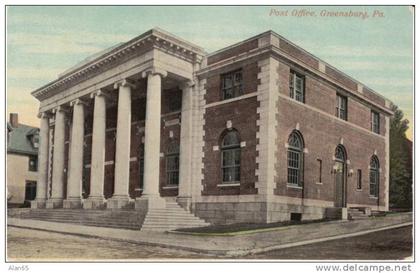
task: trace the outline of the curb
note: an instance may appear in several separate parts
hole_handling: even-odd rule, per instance
[[[80,232],[72,232],[55,230],[46,228],[34,227],[16,224],[8,224],[8,226],[19,228],[24,228],[28,229],[53,232],[68,235],[75,235],[90,238],[94,238],[114,241],[127,242],[137,244],[182,250],[214,256],[219,256],[221,255],[231,257],[236,257],[245,256],[245,255],[262,253],[270,251],[283,249],[300,246],[323,242],[352,237],[363,235],[380,231],[403,227],[412,225],[414,223],[410,222],[386,226],[373,229],[366,230],[345,234],[331,236],[295,242],[287,243],[252,249],[245,249],[231,250],[227,249],[215,250],[192,247],[188,247],[165,243],[158,243],[140,240],[134,240],[118,238],[113,238],[97,235],[93,235]]]

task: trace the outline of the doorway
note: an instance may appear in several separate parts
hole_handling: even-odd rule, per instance
[[[338,145],[336,149],[335,154],[334,170],[335,176],[335,207],[346,207],[346,179],[347,175],[346,162],[347,158],[345,149],[342,145]]]

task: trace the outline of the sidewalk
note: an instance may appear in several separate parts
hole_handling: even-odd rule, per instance
[[[229,236],[219,236],[193,235],[174,233],[148,232],[97,227],[51,222],[14,218],[8,218],[8,226],[27,228],[76,235],[93,237],[149,245],[172,248],[220,256],[227,256],[231,257],[257,253],[301,245],[361,235],[381,230],[411,225],[412,223],[412,213],[400,213],[388,215],[383,217],[371,218],[365,220],[345,221],[336,221],[301,225],[281,227],[267,231]]]

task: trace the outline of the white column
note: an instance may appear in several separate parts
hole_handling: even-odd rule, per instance
[[[118,103],[117,127],[116,134],[116,147],[115,164],[114,187],[114,193],[111,199],[107,200],[107,208],[121,208],[127,206],[130,200],[129,197],[129,177],[130,155],[131,124],[131,90],[133,86],[128,80],[124,80],[115,84],[114,88],[119,88]]]
[[[189,208],[191,201],[191,181],[192,170],[191,166],[192,156],[192,146],[193,142],[192,137],[192,126],[193,104],[192,100],[193,82],[189,81],[179,86],[182,90],[182,105],[181,120],[180,143],[180,154],[179,177],[179,187],[178,196],[177,200],[179,204],[185,208]]]
[[[64,200],[63,207],[66,208],[81,208],[82,189],[83,169],[84,131],[84,123],[85,117],[84,112],[85,103],[79,99],[74,100],[70,104],[73,108],[73,114],[71,136],[69,163],[69,174],[67,184],[67,198],[68,199]]]
[[[53,110],[55,114],[54,144],[53,157],[52,189],[51,190],[51,199],[47,200],[46,207],[49,208],[55,208],[62,207],[64,195],[64,163],[65,141],[65,112],[61,105]]]
[[[143,192],[139,202],[136,202],[136,209],[155,207],[161,207],[165,205],[163,198],[160,198],[159,190],[160,164],[160,146],[161,124],[161,79],[167,75],[167,72],[154,68],[143,72],[143,77],[147,77],[146,117],[145,124],[145,140],[144,145],[145,149],[144,156],[144,177]]]
[[[106,134],[106,98],[102,91],[99,90],[91,94],[91,98],[94,98],[93,128],[92,139],[92,153],[91,162],[90,185],[90,196],[83,202],[83,207],[87,209],[103,208],[104,204],[104,193],[103,195],[104,187],[105,154]]]
[[[36,199],[31,202],[31,208],[45,208],[46,201],[47,197],[48,179],[48,164],[49,142],[49,115],[46,113],[40,113],[39,117],[41,118],[40,125],[40,131],[39,135],[40,143],[38,151],[38,178],[36,190]]]

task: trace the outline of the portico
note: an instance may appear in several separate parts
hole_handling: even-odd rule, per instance
[[[192,117],[192,79],[203,54],[202,49],[155,29],[120,47],[112,50],[87,66],[77,67],[63,75],[56,81],[32,93],[41,101],[40,114],[42,120],[41,133],[44,137],[40,146],[40,177],[37,198],[31,206],[35,207],[60,208],[77,208],[94,209],[105,208],[112,209],[129,208],[146,209],[152,207],[162,207],[166,204],[161,196],[162,172],[161,162],[165,162],[165,153],[166,143],[177,141],[179,145],[181,165],[188,165],[188,157],[191,152],[191,143],[187,140],[192,137],[191,123]],[[182,198],[191,198],[191,181],[183,170],[178,184],[167,187],[173,197],[182,192]],[[182,95],[180,109],[171,109],[172,97],[177,97],[180,91]],[[169,140],[161,141],[161,137],[166,134],[165,130],[169,130]],[[50,131],[54,132],[52,143],[47,142]],[[108,169],[112,170],[111,184]],[[66,154],[66,142],[70,147]]]

